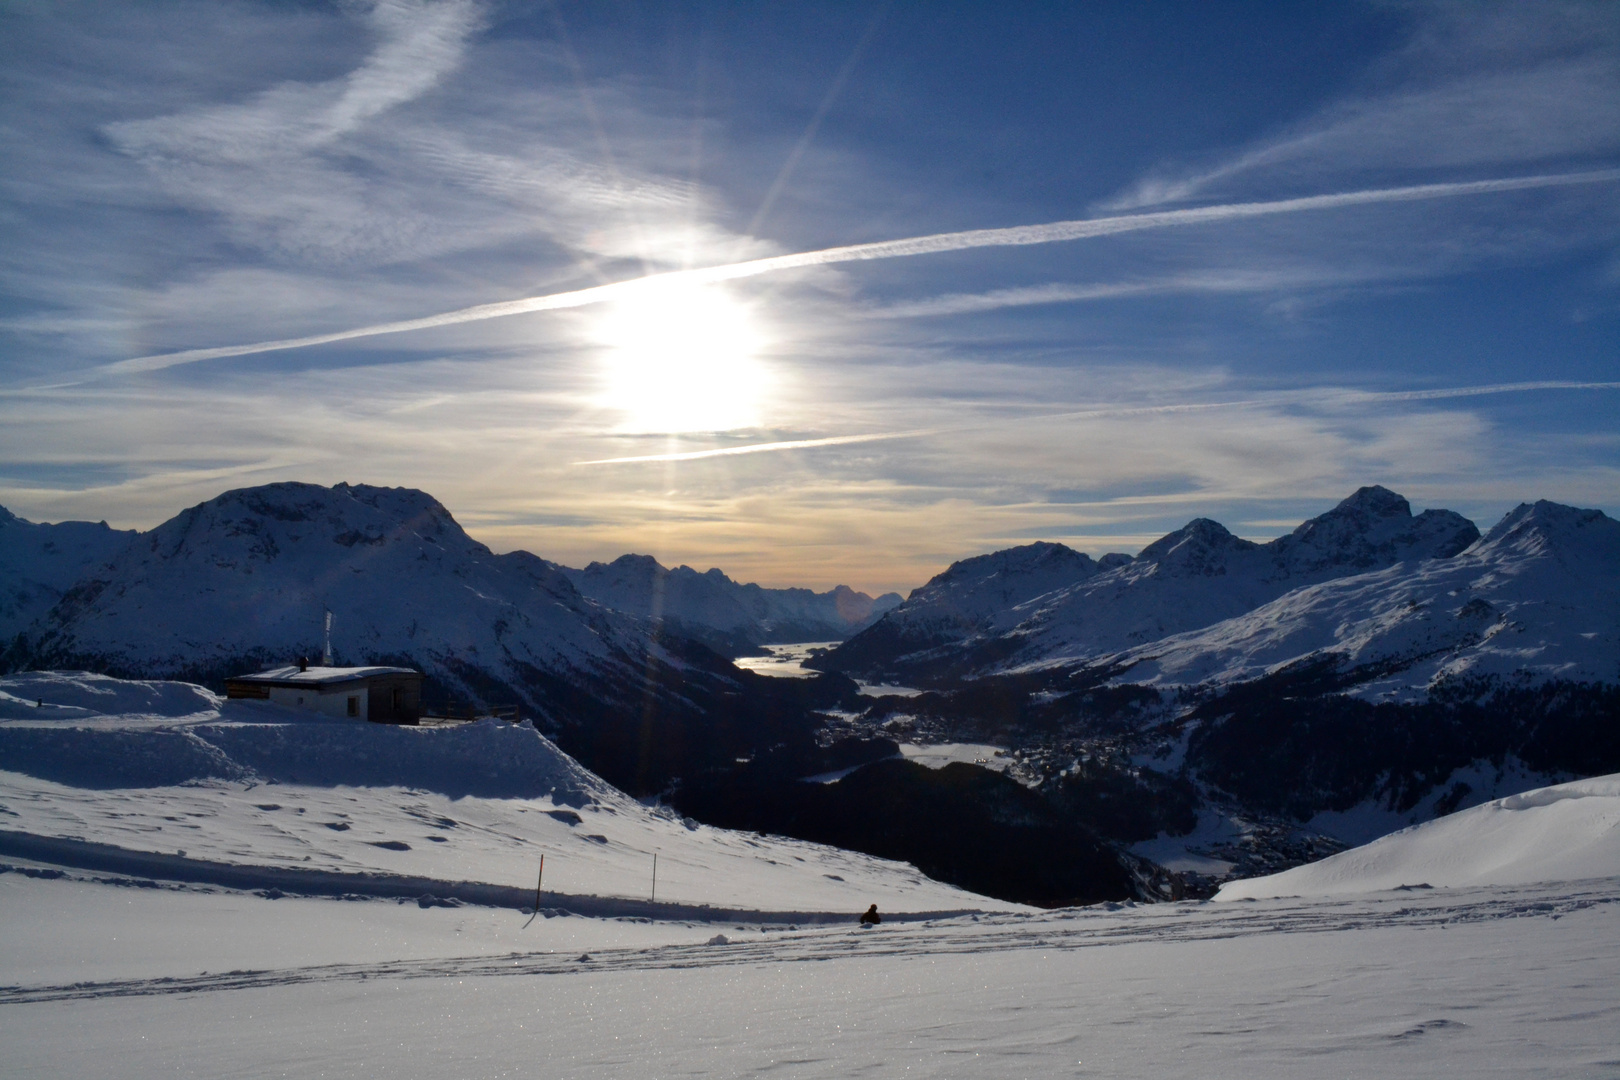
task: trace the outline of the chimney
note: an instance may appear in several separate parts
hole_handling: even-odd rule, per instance
[[[305,673],[308,669],[308,661],[307,657],[300,656],[298,661],[299,671]]]

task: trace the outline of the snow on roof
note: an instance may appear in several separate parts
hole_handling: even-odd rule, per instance
[[[296,664],[251,674],[232,677],[229,681],[268,684],[284,684],[302,686],[323,686],[351,682],[382,675],[420,675],[415,669],[383,666],[349,667],[328,667],[311,665],[302,671]]]

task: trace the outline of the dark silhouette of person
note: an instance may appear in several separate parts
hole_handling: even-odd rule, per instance
[[[882,919],[877,910],[877,906],[874,902],[869,908],[860,918],[860,924],[864,926],[869,925],[875,925],[881,923]]]

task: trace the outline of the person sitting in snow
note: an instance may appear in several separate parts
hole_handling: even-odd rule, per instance
[[[860,918],[860,924],[864,926],[878,924],[882,921],[877,909],[877,905],[874,903],[869,908]]]

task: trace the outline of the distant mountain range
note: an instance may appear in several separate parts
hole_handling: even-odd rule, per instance
[[[844,640],[902,602],[899,593],[887,593],[875,599],[842,585],[821,594],[803,588],[770,589],[754,584],[739,584],[715,567],[701,573],[687,566],[666,569],[650,556],[627,554],[610,563],[592,562],[584,570],[556,567],[583,595],[618,611],[665,621],[671,631],[699,640],[728,656],[747,654],[761,644]]]
[[[419,490],[284,483],[224,493],[143,534],[82,523],[40,525],[0,516],[0,670],[68,668],[219,684],[227,675],[323,651],[323,615],[333,612],[332,648],[338,662],[409,663],[429,675],[429,694],[516,703],[567,751],[631,794],[662,793],[702,820],[837,842],[929,865],[952,881],[954,854],[930,840],[947,804],[961,800],[977,850],[993,851],[1008,820],[1043,821],[1082,853],[1090,835],[1123,845],[1185,834],[1200,855],[1262,871],[1330,852],[1364,818],[1402,824],[1475,803],[1508,785],[1620,771],[1620,524],[1601,513],[1544,502],[1519,506],[1486,534],[1450,510],[1413,511],[1404,497],[1369,486],[1279,539],[1256,544],[1200,518],[1140,551],[1092,558],[1056,543],[1037,543],[959,561],[907,597],[757,587],[636,554],[574,570],[521,551],[498,556],[466,535],[443,506]],[[938,776],[898,761],[871,767],[904,739],[1006,746],[1005,776],[964,764]],[[724,657],[788,639],[845,641],[810,662],[828,673],[815,680],[769,679],[736,669]],[[1007,898],[1100,895],[1073,876],[1007,883]],[[1245,842],[1202,840],[1213,816],[1257,822]],[[850,677],[924,688],[917,697],[862,698]],[[1171,894],[1177,887],[1122,855],[1140,889]],[[810,791],[797,778],[859,766],[848,778]],[[884,828],[857,825],[883,812]]]
[[[941,683],[1026,665],[1088,661],[1243,615],[1301,587],[1405,562],[1451,558],[1480,538],[1474,523],[1448,510],[1428,510],[1414,517],[1407,500],[1381,487],[1367,487],[1281,538],[1262,544],[1237,538],[1217,522],[1199,518],[1148,546],[1136,557],[1111,553],[1096,562],[1059,544],[1033,544],[955,563],[874,624],[815,662],[822,669],[922,685]]]

